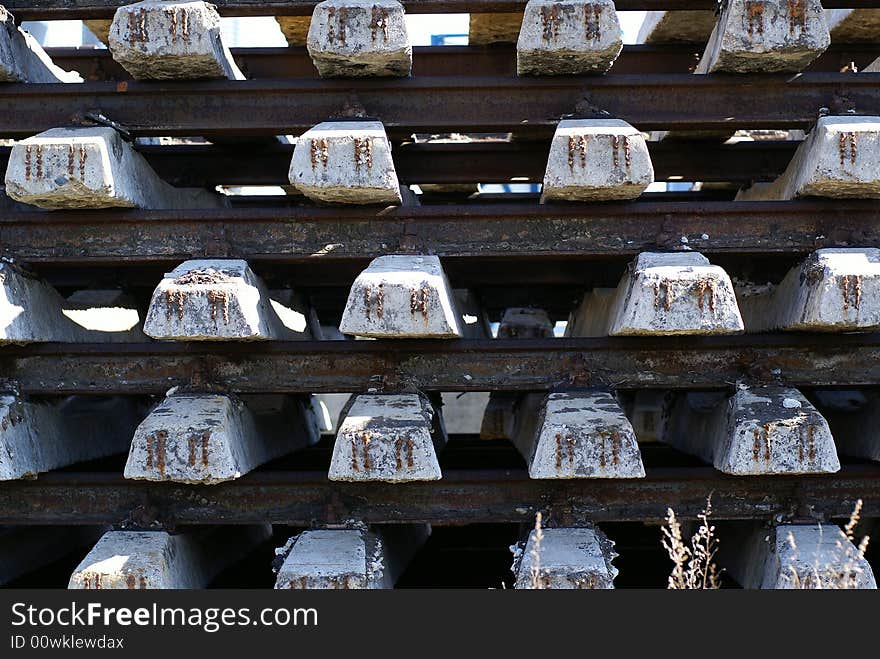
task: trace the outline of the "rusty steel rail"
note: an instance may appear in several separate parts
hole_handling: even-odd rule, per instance
[[[524,340],[450,340],[307,341],[250,343],[174,343],[34,344],[22,347],[8,346],[0,350],[0,386],[27,394],[161,394],[174,386],[226,390],[245,393],[272,392],[326,393],[378,390],[473,391],[554,390],[587,387],[638,388],[725,388],[739,381],[797,386],[860,386],[880,383],[880,333],[836,335],[831,342],[826,334],[777,334],[713,337],[636,337]]]
[[[82,18],[111,18],[117,7],[127,4],[127,0],[5,0],[5,6],[21,20],[48,20]],[[213,0],[220,14],[228,16],[270,15],[275,16],[311,15],[314,7],[319,0]],[[407,12],[413,14],[440,13],[500,12],[523,11],[526,0],[402,0]],[[616,0],[615,5],[619,11],[663,10],[691,10],[695,9],[714,10],[716,6],[715,0]],[[823,8],[865,8],[880,7],[878,0],[822,0]]]
[[[117,474],[93,473],[47,473],[34,480],[0,482],[0,524],[96,524],[148,526],[157,521],[165,528],[193,524],[224,524],[269,523],[307,526],[356,519],[369,523],[425,522],[438,525],[474,523],[533,523],[536,511],[543,511],[547,525],[568,525],[590,522],[623,521],[660,522],[671,506],[679,518],[694,519],[703,509],[711,492],[713,519],[844,518],[851,514],[856,500],[863,499],[865,519],[880,516],[880,465],[848,465],[835,475],[747,477],[731,477],[705,467],[648,469],[646,479],[620,480],[530,480],[522,470],[445,471],[441,481],[400,484],[332,483],[323,472],[255,472],[231,483],[208,486],[192,486],[127,481]]]
[[[676,74],[525,78],[510,76],[432,76],[404,79],[317,80],[313,79],[179,82],[94,82],[74,85],[44,84],[10,84],[0,87],[0,137],[23,137],[54,127],[87,122],[90,115],[101,114],[126,127],[133,135],[235,137],[299,134],[314,125],[355,108],[382,120],[393,139],[426,132],[513,132],[522,136],[549,137],[562,115],[604,110],[644,130],[733,130],[743,128],[809,128],[821,108],[854,108],[859,112],[875,111],[880,104],[880,73],[811,73],[795,75],[750,75],[736,76]]]
[[[0,212],[0,247],[2,254],[30,264],[167,264],[193,257],[236,257],[259,263],[311,264],[338,263],[362,264],[373,257],[411,248],[445,257],[521,260],[556,258],[628,258],[646,249],[681,248],[681,236],[687,237],[689,247],[710,255],[804,254],[822,246],[880,246],[880,206],[873,200],[799,200],[782,202],[645,202],[560,205],[514,203],[382,208],[322,208],[313,206],[200,210],[12,211]]]

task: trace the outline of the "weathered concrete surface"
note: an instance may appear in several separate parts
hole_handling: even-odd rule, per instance
[[[521,30],[517,42],[517,75],[603,74],[609,70],[622,50],[622,33],[612,0],[529,0],[526,6]]]
[[[624,121],[616,119],[566,119],[558,124],[552,140],[543,182],[542,201],[599,201],[637,198],[654,180],[654,172],[644,137],[641,133]]]
[[[605,391],[585,391],[544,394],[528,394],[522,397],[516,409],[516,428],[512,436],[513,442],[527,462],[530,477],[537,479],[588,478],[642,478],[645,473],[634,431],[618,402],[612,394]]]
[[[703,44],[707,42],[716,24],[716,18],[714,12],[706,10],[687,10],[683,11],[648,11],[638,33],[636,43],[650,43],[654,44],[675,43],[698,43]]]
[[[275,551],[284,558],[275,583],[275,589],[392,589],[414,554],[431,533],[428,525],[403,525],[368,531],[364,528],[335,528],[307,530],[289,540],[286,546]]]
[[[878,58],[863,70],[863,72],[880,72],[880,58]]]
[[[219,527],[172,535],[164,531],[111,531],[106,533],[77,567],[70,579],[68,589],[203,589],[224,568],[241,558],[271,536],[271,525]]]
[[[4,7],[0,5],[0,82],[57,83],[75,83],[82,82],[81,76],[75,71],[68,72],[55,65],[36,39],[27,32],[15,25],[13,17]]]
[[[880,198],[880,116],[825,116],[819,118],[816,125],[799,146],[784,173],[771,184],[756,184],[740,192],[735,199],[753,201],[790,199],[801,196]]]
[[[333,121],[319,124],[308,130],[297,140],[289,171],[289,181],[304,195],[319,202],[361,204],[400,204],[402,200],[399,184],[391,155],[391,146],[381,121]]]
[[[816,251],[798,266],[790,270],[778,286],[745,286],[737,288],[738,301],[748,332],[756,332],[778,330],[824,332],[842,332],[874,330],[880,327],[880,250],[873,248],[824,248]]]
[[[25,527],[0,527],[0,587],[28,573],[50,564],[85,546],[91,546],[99,537],[101,533],[99,527],[89,526],[52,526],[46,527],[29,526]]]
[[[832,9],[825,11],[825,17],[833,43],[842,43],[877,42],[880,38],[880,9]]]
[[[311,16],[275,16],[276,20],[289,46],[306,46],[309,29],[311,21]]]
[[[711,265],[706,257],[696,252],[657,253],[643,252],[631,263],[616,290],[596,289],[586,294],[580,305],[571,315],[566,331],[567,336],[679,335],[684,334],[733,334],[743,331],[743,325],[730,278],[721,267]]]
[[[296,334],[283,325],[274,309],[264,283],[254,274],[245,261],[232,259],[206,259],[186,261],[166,275],[154,291],[144,324],[144,332],[154,338],[168,340],[277,340],[306,337],[306,333]]]
[[[700,73],[724,72],[747,73],[800,72],[828,48],[831,41],[820,0],[729,0],[725,5],[695,72]]]
[[[538,543],[535,530],[531,531],[527,541],[510,547],[514,557],[512,569],[515,575],[515,589],[612,589],[614,579],[619,572],[611,563],[617,555],[613,550],[614,544],[597,528],[548,528],[542,530],[543,539]]]
[[[380,338],[458,338],[462,336],[461,318],[450,286],[437,256],[388,255],[376,258],[357,277],[352,286],[340,324],[340,332],[356,336]]]
[[[468,45],[489,45],[499,43],[516,43],[520,32],[523,20],[523,12],[511,12],[507,13],[469,13],[469,24]]]
[[[143,480],[176,482],[209,485],[236,479],[268,461],[314,443],[319,439],[320,433],[313,410],[301,400],[288,396],[264,396],[257,407],[253,410],[239,397],[223,394],[174,394],[169,396],[144,419],[135,431],[124,473],[125,478]]]
[[[484,416],[490,397],[490,392],[442,392],[444,423],[449,434],[465,434],[480,435]]]
[[[146,0],[134,4],[118,7],[109,32],[109,47],[113,57],[136,79],[189,79],[212,78],[245,79],[222,40],[220,30],[220,17],[213,5],[200,1],[171,2],[163,0]]]
[[[54,128],[16,143],[12,148],[5,175],[6,193],[15,200],[47,209],[135,207],[151,209],[217,208],[225,205],[225,198],[205,190],[176,188],[163,181],[140,154],[113,129],[108,127],[78,127],[74,128]]]
[[[697,455],[724,473],[744,475],[833,473],[841,469],[834,442],[826,420],[797,389],[774,386],[750,388],[741,385],[732,397],[720,392],[692,392],[679,394],[671,407],[662,432],[662,440],[685,452]]]
[[[663,391],[653,390],[638,390],[623,398],[623,405],[627,417],[631,423],[638,442],[654,442],[659,440],[659,435],[662,429],[663,422],[662,420],[668,393]]]
[[[44,472],[76,463],[125,452],[132,433],[140,417],[140,409],[133,399],[126,397],[103,398],[74,396],[51,402],[38,402],[11,394],[2,394],[0,398],[0,481],[32,477]]]
[[[418,394],[363,394],[356,397],[338,431],[335,443],[328,478],[337,481],[377,481],[396,482],[440,480],[441,474],[436,452],[445,442],[445,437],[438,429],[438,414],[425,397]]]
[[[315,6],[307,39],[309,53],[321,77],[400,76],[410,76],[412,64],[412,50],[407,31],[403,5],[396,0],[325,0]]]
[[[112,23],[112,20],[102,19],[82,19],[85,25],[99,41],[106,45],[109,41],[109,35]]]
[[[838,526],[830,524],[782,524],[770,529],[753,526],[740,530],[735,540],[736,553],[724,550],[725,568],[745,589],[876,589],[877,585],[871,567],[865,559],[858,557],[857,550]]]
[[[877,429],[880,428],[880,392],[873,388],[858,390],[813,390],[811,398],[826,419],[834,437],[839,454],[880,461],[880,434]]]

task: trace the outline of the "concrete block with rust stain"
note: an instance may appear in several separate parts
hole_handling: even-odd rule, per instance
[[[12,199],[45,209],[98,208],[133,208],[166,209],[217,208],[225,205],[225,197],[199,189],[176,188],[163,181],[140,154],[113,129],[108,127],[77,127],[73,128],[54,128],[16,143],[10,154],[5,176],[6,192]]]
[[[637,43],[663,44],[668,43],[693,43],[706,44],[714,28],[717,18],[712,10],[685,10],[683,11],[647,11],[637,37]]]
[[[0,395],[0,481],[34,477],[41,473],[80,462],[101,458],[126,451],[130,437],[140,417],[140,409],[131,397],[92,397],[74,396],[51,402],[34,401],[11,393]]]
[[[245,261],[232,259],[205,259],[186,261],[166,275],[154,291],[144,324],[144,332],[153,338],[168,340],[278,340],[307,337],[306,331],[297,333],[284,326],[262,280],[255,275]]]
[[[810,396],[828,422],[840,454],[880,461],[880,434],[877,429],[880,428],[880,392],[876,389],[852,389],[814,390]]]
[[[338,430],[329,471],[329,479],[336,481],[376,481],[397,482],[438,480],[442,477],[436,451],[444,445],[446,440],[433,408],[427,398],[419,394],[363,394],[356,397]]]
[[[608,71],[622,50],[622,34],[613,0],[529,0],[526,6],[522,26],[517,43],[517,75],[601,74]]]
[[[827,421],[798,390],[779,386],[753,387],[740,386],[732,396],[719,392],[704,393],[694,392],[679,394],[670,408],[662,433],[662,440],[685,452],[697,455],[724,473],[744,475],[833,473],[841,469],[835,446]]]
[[[637,198],[654,180],[654,172],[645,140],[641,133],[624,121],[615,119],[570,119],[560,121],[553,136],[544,176],[542,201],[599,201]]]
[[[507,13],[469,13],[469,22],[468,45],[489,45],[499,43],[516,43],[520,32],[524,16],[523,12],[511,12]]]
[[[793,331],[837,332],[866,331],[880,329],[880,251],[876,248],[824,248],[816,251],[798,266],[790,270],[779,285],[751,286],[738,287],[737,294],[747,330],[753,332],[780,330]]]
[[[228,49],[222,42],[220,28],[220,17],[215,7],[207,2],[197,1],[170,2],[162,0],[145,0],[137,3],[120,7],[116,10],[109,34],[109,47],[113,57],[136,79],[182,79],[223,78],[243,80],[244,76],[235,63]]]
[[[376,258],[357,277],[352,286],[340,324],[340,331],[345,334],[377,338],[458,338],[462,336],[461,318],[450,285],[437,256],[390,255]]]
[[[204,589],[218,573],[247,554],[271,536],[271,526],[267,525],[231,526],[197,530],[173,535],[163,531],[112,531],[105,533],[74,571],[67,589]]]
[[[549,394],[527,394],[521,398],[516,410],[516,428],[513,434],[513,442],[528,463],[530,477],[536,479],[607,478],[643,478],[645,474],[640,452],[633,428],[615,397],[608,391],[585,391],[581,392],[557,392]]]
[[[409,76],[412,68],[412,49],[407,31],[404,8],[398,0],[325,0],[315,6],[308,34],[307,43],[309,53],[321,77]]]
[[[726,72],[739,73],[763,73],[800,72],[830,46],[830,37],[820,0],[729,0],[724,7],[695,72],[700,73]]]
[[[825,10],[825,16],[830,32],[832,43],[858,43],[871,42],[876,43],[880,38],[880,9],[868,8],[860,9],[839,9]]]
[[[391,153],[391,146],[381,121],[332,121],[319,124],[308,130],[297,140],[289,171],[289,180],[303,195],[320,202],[360,204],[400,204],[402,200],[398,181]]]
[[[78,83],[83,81],[81,77],[76,71],[68,72],[55,65],[36,39],[27,32],[16,25],[13,17],[4,7],[0,5],[0,82],[53,83]]]
[[[611,563],[617,555],[614,551],[614,545],[600,529],[591,527],[546,528],[542,530],[543,538],[538,540],[536,531],[532,529],[527,540],[511,547],[514,557],[512,568],[515,578],[515,589],[614,589],[613,581],[619,572]]]
[[[752,525],[739,530],[735,539],[726,542],[729,546],[722,550],[723,567],[745,589],[877,589],[876,581],[871,567],[866,560],[858,555],[858,550],[836,524],[809,524],[781,524],[771,529]]]
[[[791,199],[802,196],[814,196],[844,198],[880,198],[880,116],[825,116],[819,118],[815,126],[800,145],[785,171],[777,180],[771,183],[755,184],[739,193],[735,199],[750,201]]]
[[[126,479],[165,481],[209,485],[236,479],[264,463],[314,443],[319,439],[320,434],[312,407],[301,400],[288,396],[269,396],[247,397],[252,405],[235,396],[224,394],[172,394],[152,410],[135,431],[124,473]]]
[[[414,554],[431,533],[428,525],[400,525],[370,532],[364,528],[335,528],[307,530],[289,540],[286,546],[275,552],[284,557],[278,572],[275,589],[391,589]]]
[[[743,332],[743,325],[730,278],[721,267],[711,265],[706,257],[696,252],[648,253],[641,254],[631,263],[616,289],[595,289],[587,294],[578,308],[572,313],[566,332],[568,336],[592,336],[732,334]]]

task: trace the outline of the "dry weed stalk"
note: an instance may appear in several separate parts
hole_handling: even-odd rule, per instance
[[[668,589],[716,589],[720,587],[719,574],[715,561],[719,543],[715,535],[715,527],[709,524],[709,517],[711,513],[711,495],[707,500],[707,505],[698,517],[701,523],[697,531],[692,537],[689,546],[683,539],[680,525],[672,508],[667,508],[666,526],[662,527],[662,543],[674,565],[668,580]]]
[[[531,583],[533,589],[543,589],[543,582],[540,571],[540,561],[541,543],[543,539],[542,522],[542,512],[536,512],[534,532],[534,540],[533,547],[530,553],[532,558],[531,567]]]

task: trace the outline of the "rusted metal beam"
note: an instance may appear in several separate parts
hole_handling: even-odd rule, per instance
[[[880,381],[880,334],[845,334],[828,341],[826,336],[779,334],[722,337],[598,338],[536,340],[487,340],[421,341],[413,340],[268,342],[259,344],[212,343],[80,344],[37,344],[21,347],[5,347],[0,353],[0,384],[7,389],[32,394],[69,394],[80,393],[161,394],[174,386],[215,387],[236,392],[355,392],[368,390],[491,391],[547,390],[599,386],[618,388],[724,388],[740,381],[801,386],[873,385]]]
[[[880,74],[811,73],[800,75],[697,76],[688,74],[612,75],[601,77],[428,76],[405,79],[333,80],[295,79],[285,80],[86,83],[74,85],[8,84],[0,88],[0,137],[28,136],[49,128],[85,122],[90,115],[101,114],[128,128],[135,135],[165,136],[250,137],[303,132],[318,123],[360,106],[367,115],[381,119],[392,137],[399,139],[416,132],[514,132],[521,136],[550,137],[561,115],[602,110],[624,119],[642,130],[732,130],[743,128],[809,128],[821,108],[853,107],[863,113],[880,106]]]
[[[711,493],[713,519],[829,518],[849,516],[857,499],[863,499],[862,517],[880,517],[880,465],[849,465],[834,475],[808,476],[730,477],[708,468],[650,468],[645,479],[624,480],[562,481],[532,480],[521,470],[445,471],[441,481],[401,484],[334,483],[327,480],[325,472],[255,472],[231,483],[205,487],[126,481],[120,475],[96,473],[48,473],[33,481],[11,481],[0,484],[0,524],[99,524],[145,526],[157,522],[169,529],[179,525],[270,523],[306,526],[356,519],[371,523],[425,522],[440,525],[471,523],[534,523],[535,512],[542,511],[546,525],[570,525],[587,522],[624,521],[660,522],[671,506],[679,518],[695,519]]]

